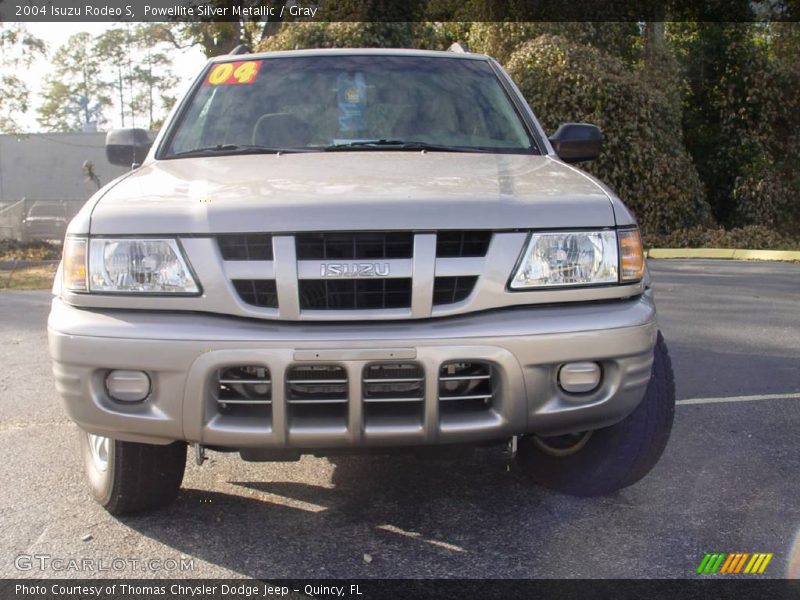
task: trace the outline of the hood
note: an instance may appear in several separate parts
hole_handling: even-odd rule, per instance
[[[91,234],[194,234],[232,232],[284,232],[346,230],[515,229],[614,226],[613,206],[604,190],[589,177],[547,156],[465,153],[359,151],[349,152],[185,158],[150,162],[117,183],[96,203],[91,216]]]

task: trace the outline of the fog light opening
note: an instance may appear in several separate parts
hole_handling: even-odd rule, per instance
[[[144,371],[112,370],[107,375],[105,379],[106,390],[110,398],[116,401],[125,403],[140,402],[147,398],[151,390],[151,384],[149,376]]]
[[[602,371],[600,365],[594,362],[576,362],[562,365],[558,374],[558,382],[561,389],[569,393],[586,393],[594,391],[601,384]]]

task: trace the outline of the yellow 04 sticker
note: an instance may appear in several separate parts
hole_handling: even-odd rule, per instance
[[[255,82],[261,65],[261,61],[237,61],[220,63],[214,66],[207,76],[206,83],[214,86],[223,85],[251,84]]]

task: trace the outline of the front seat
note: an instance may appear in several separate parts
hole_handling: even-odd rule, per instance
[[[303,120],[289,113],[270,113],[259,116],[253,129],[251,144],[273,148],[295,148],[308,146],[312,139],[311,127]]]

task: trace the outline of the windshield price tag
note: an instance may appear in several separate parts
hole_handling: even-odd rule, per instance
[[[206,83],[213,86],[222,85],[251,84],[255,82],[262,61],[238,61],[236,62],[227,62],[218,64],[213,67],[207,76]]]

